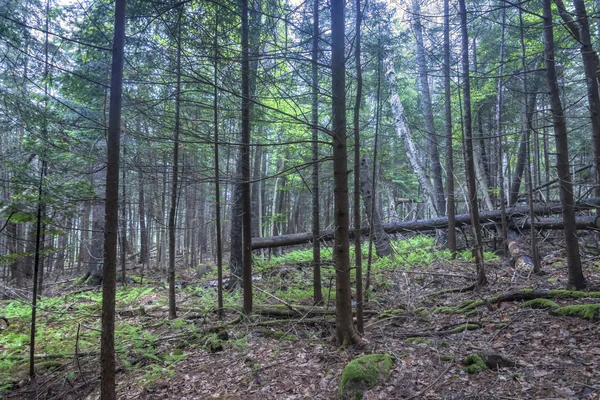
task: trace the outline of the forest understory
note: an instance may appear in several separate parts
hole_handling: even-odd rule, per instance
[[[215,270],[206,266],[177,275],[179,319],[168,320],[167,289],[159,272],[152,271],[141,279],[139,265],[130,265],[127,286],[118,286],[116,338],[118,397],[122,399],[338,399],[343,368],[352,360],[364,354],[381,353],[392,355],[394,361],[388,377],[382,376],[374,388],[361,390],[365,399],[600,399],[600,346],[597,340],[599,331],[600,293],[593,288],[600,284],[600,258],[597,251],[581,254],[590,290],[586,292],[564,291],[567,281],[564,251],[547,241],[542,247],[543,276],[514,268],[509,261],[486,252],[489,285],[477,293],[470,290],[459,292],[451,289],[468,288],[475,279],[473,262],[466,250],[451,261],[448,251],[437,249],[432,238],[417,236],[394,242],[395,254],[373,262],[369,300],[364,307],[366,348],[336,347],[332,339],[335,326],[334,273],[332,266],[323,266],[324,306],[312,307],[311,252],[303,249],[278,256],[255,259],[255,312],[246,318],[240,310],[241,292],[226,292],[224,320],[219,321],[216,307]],[[0,334],[0,350],[3,354],[0,393],[5,399],[94,399],[99,395],[99,353],[101,292],[95,287],[78,286],[71,280],[51,286],[39,307],[38,345],[36,359],[38,377],[35,384],[27,380],[30,305],[17,299],[1,301],[0,316],[5,317]],[[482,355],[487,365],[465,365],[475,354]],[[578,310],[564,306],[592,304]],[[594,233],[586,237],[595,244]],[[332,253],[325,248],[324,259]]]

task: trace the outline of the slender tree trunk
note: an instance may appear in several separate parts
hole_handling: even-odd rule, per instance
[[[146,225],[145,198],[143,176],[144,175],[140,171],[138,179],[139,180],[138,185],[139,185],[138,192],[138,211],[139,215],[140,235],[140,263],[142,264],[142,268],[149,263],[149,256],[148,229]]]
[[[219,115],[218,102],[218,92],[217,88],[218,80],[218,59],[219,55],[218,50],[218,44],[219,8],[215,14],[215,27],[213,43],[214,56],[213,77],[214,84],[213,89],[213,121],[214,143],[214,162],[215,184],[215,217],[216,227],[215,231],[217,250],[217,265],[218,283],[217,287],[218,293],[217,303],[219,317],[223,318],[223,275],[222,262],[223,256],[221,228],[221,205],[220,182],[220,170],[219,163],[220,159],[219,148],[219,130],[218,119]]]
[[[455,216],[456,212],[454,204],[454,173],[453,150],[453,135],[451,101],[450,70],[450,25],[449,0],[444,0],[444,94],[445,102],[444,106],[445,120],[446,156],[446,178],[447,200],[446,208],[448,219],[448,247],[452,254],[452,258],[456,258],[456,229]]]
[[[343,0],[331,0],[331,37],[332,97],[332,125],[333,145],[335,232],[334,260],[336,273],[336,338],[339,345],[347,345],[362,341],[356,332],[352,323],[350,272],[349,241],[349,218],[348,179],[345,104],[346,100],[345,91],[345,57],[344,53],[345,45],[345,5]]]
[[[126,202],[126,172],[125,168],[121,168],[122,172],[122,196],[120,210],[121,214],[120,229],[121,231],[120,236],[120,254],[121,274],[122,284],[126,286],[126,264],[127,242],[127,225]],[[126,156],[126,149],[127,148],[123,147],[123,158],[127,157]]]
[[[242,155],[241,159],[242,197],[242,230],[243,252],[243,293],[244,291],[243,304],[244,312],[249,315],[252,311],[252,276],[251,227],[250,174],[250,110],[249,53],[248,0],[242,0],[242,26],[241,30],[242,58],[242,111],[241,115],[242,127]]]
[[[595,196],[600,197],[600,97],[598,91],[598,82],[596,79],[596,67],[594,57],[594,51],[592,46],[589,23],[584,0],[573,0],[576,11],[577,19],[577,24],[579,28],[581,48],[581,52],[583,60],[586,79],[586,84],[588,92],[588,102],[590,110],[590,114],[592,130],[592,136],[595,171]],[[596,211],[600,216],[600,208]]]
[[[556,152],[557,172],[560,184],[560,196],[563,212],[564,230],[567,254],[568,270],[568,286],[577,289],[582,289],[586,287],[587,283],[582,271],[575,221],[573,189],[569,167],[569,160],[566,122],[560,97],[554,55],[554,43],[553,24],[551,6],[551,0],[543,0],[542,4],[544,23],[544,51],[546,63],[546,74],[549,90],[556,145]]]
[[[462,49],[463,88],[464,114],[464,131],[465,159],[468,190],[468,196],[474,240],[473,249],[477,270],[477,286],[482,286],[487,284],[487,279],[485,273],[483,257],[483,250],[481,236],[481,226],[479,214],[475,173],[472,129],[470,85],[469,68],[469,42],[467,26],[467,13],[465,4],[465,0],[459,0],[461,23]]]
[[[313,240],[312,244],[313,256],[313,300],[315,305],[323,303],[321,280],[320,230],[319,180],[319,132],[318,128],[319,120],[318,113],[319,101],[318,58],[320,33],[319,22],[319,0],[313,0],[313,29],[311,61],[312,85],[311,91],[312,99],[312,161],[313,165],[312,174],[312,228]]]
[[[175,257],[176,248],[175,244],[176,238],[176,228],[175,224],[177,207],[178,187],[179,155],[180,115],[181,77],[181,23],[183,8],[178,15],[176,41],[177,41],[176,68],[175,110],[175,124],[173,140],[173,156],[171,201],[168,224],[169,234],[169,256],[168,279],[169,291],[168,295],[169,299],[169,319],[173,319],[177,318],[176,307],[175,280]]]
[[[370,234],[373,238],[378,257],[384,257],[388,256],[392,253],[388,236],[384,230],[380,215],[379,209],[376,205],[376,200],[374,187],[376,187],[375,176],[371,170],[370,160],[363,156],[360,161],[360,189],[364,204],[367,211],[367,217],[370,222]],[[361,227],[355,226],[355,232]]]
[[[106,400],[116,400],[115,362],[114,345],[115,311],[118,217],[119,175],[119,164],[121,120],[121,101],[123,74],[125,31],[125,18],[126,0],[116,0],[115,5],[114,35],[110,93],[110,109],[107,142],[106,202],[106,221],[104,239],[104,261],[103,274],[101,354],[101,399]]]
[[[354,145],[354,223],[354,230],[361,230],[361,208],[360,204],[361,186],[361,168],[362,164],[360,154],[360,110],[362,95],[363,84],[362,79],[361,56],[361,33],[362,13],[360,0],[355,1],[356,6],[355,56],[356,80],[357,86],[353,117]],[[355,249],[356,301],[356,307],[357,311],[356,326],[358,333],[364,334],[363,319],[363,297],[362,266],[361,235],[355,235],[354,239]],[[368,207],[366,201],[364,206]]]
[[[504,83],[503,79],[504,69],[505,43],[506,23],[506,7],[501,0],[500,5],[502,8],[502,28],[499,61],[499,69],[498,88],[496,110],[496,116],[498,148],[498,180],[499,198],[501,213],[501,233],[502,249],[504,254],[508,254],[508,250],[507,246],[508,240],[508,226],[506,215],[506,199],[504,187],[503,160],[503,151],[504,135],[502,115],[503,105],[503,95]]]
[[[435,131],[433,111],[428,79],[428,68],[420,15],[421,13],[420,0],[412,0],[413,14],[413,28],[417,42],[417,49],[416,59],[418,67],[419,80],[426,133],[429,146],[429,155],[431,163],[431,172],[433,183],[435,200],[434,204],[437,216],[444,216],[446,206],[442,178],[442,172],[439,154],[437,135]]]

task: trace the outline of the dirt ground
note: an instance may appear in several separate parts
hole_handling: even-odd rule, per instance
[[[455,306],[464,300],[487,298],[525,288],[539,290],[564,288],[567,282],[564,253],[554,252],[544,257],[542,264],[545,274],[537,277],[528,271],[517,271],[505,262],[499,261],[486,264],[490,284],[478,293],[472,291],[430,295],[443,289],[467,287],[473,280],[474,274],[472,262],[437,263],[422,271],[399,268],[391,270],[373,287],[372,300],[366,305],[365,338],[368,343],[364,348],[336,348],[331,340],[335,324],[331,318],[295,318],[270,326],[257,326],[260,321],[269,321],[268,317],[258,317],[227,326],[229,340],[223,343],[222,351],[211,353],[201,345],[183,345],[176,338],[162,341],[162,350],[178,346],[187,357],[162,377],[159,370],[153,382],[147,383],[139,369],[126,368],[121,362],[118,377],[118,398],[131,400],[138,399],[336,399],[343,368],[352,359],[367,353],[389,353],[396,358],[389,379],[364,393],[364,399],[600,399],[600,327],[597,320],[557,316],[545,309],[524,308],[521,301],[482,304],[470,313],[440,313],[438,307]],[[81,358],[78,367],[71,363],[69,368],[80,370],[77,380],[66,382],[55,374],[40,377],[37,388],[28,383],[4,394],[7,399],[29,398],[36,393],[38,399],[82,399],[98,397],[99,364],[96,357]],[[463,360],[470,354],[483,352],[498,354],[513,365],[473,374],[467,372]],[[600,285],[600,257],[584,257],[585,272],[591,287]],[[556,299],[559,305],[592,303],[600,301],[584,297],[575,299]],[[214,316],[196,320],[201,327],[214,323]],[[470,323],[473,330],[448,331],[464,323]],[[230,322],[238,317],[232,310],[225,317]],[[398,309],[404,312],[383,314],[387,310]],[[265,279],[260,285],[269,285]]]

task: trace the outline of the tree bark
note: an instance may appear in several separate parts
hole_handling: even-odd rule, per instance
[[[454,259],[456,255],[456,241],[455,218],[456,212],[454,204],[454,173],[453,150],[453,131],[451,101],[450,70],[450,23],[449,0],[444,0],[444,101],[445,125],[446,151],[446,181],[447,199],[446,210],[448,218],[448,247],[452,254]]]
[[[382,257],[389,256],[391,253],[391,249],[388,235],[385,233],[381,219],[378,207],[376,207],[375,194],[372,190],[375,185],[374,182],[374,178],[367,158],[362,157],[360,161],[360,190],[366,210],[367,216],[370,223],[370,232],[372,232],[377,256]],[[357,231],[359,227],[355,226],[355,231]]]
[[[435,130],[431,98],[428,80],[428,69],[420,15],[421,13],[420,4],[420,0],[412,0],[413,14],[413,29],[417,40],[416,57],[424,118],[425,128],[429,145],[429,153],[431,164],[431,173],[433,182],[435,203],[436,216],[444,216],[446,206],[442,178],[442,173],[438,147],[438,142]]]
[[[312,100],[311,104],[312,112],[312,167],[312,239],[313,261],[313,299],[315,306],[323,303],[321,280],[320,232],[320,215],[319,192],[319,129],[318,131],[319,117],[318,113],[319,101],[318,58],[320,33],[319,22],[319,0],[313,0],[313,31],[311,61],[311,70],[312,86],[311,90]]]
[[[341,0],[331,0],[331,57],[332,79],[332,120],[333,152],[334,186],[334,215],[335,235],[334,258],[336,274],[336,335],[337,343],[341,345],[349,345],[360,341],[352,322],[349,247],[349,212],[348,189],[348,173],[347,160],[345,94],[345,2]]]
[[[561,200],[565,239],[567,252],[568,272],[568,286],[577,289],[584,289],[587,285],[586,280],[582,272],[575,222],[573,190],[569,167],[568,143],[567,138],[567,128],[559,91],[554,56],[554,43],[553,24],[551,8],[551,0],[543,0],[542,4],[544,23],[544,51],[546,62],[546,76],[549,89],[553,123],[556,143],[556,151],[557,171],[560,182],[560,196]]]
[[[474,160],[472,129],[471,106],[470,80],[469,71],[469,43],[467,25],[467,13],[465,4],[465,0],[459,0],[461,24],[462,48],[463,95],[464,107],[464,131],[465,159],[468,190],[468,198],[471,217],[474,240],[474,252],[478,278],[477,281],[477,286],[482,286],[487,284],[487,279],[485,273],[483,255],[483,249],[481,237],[481,228],[479,216]]]
[[[103,273],[101,355],[101,399],[106,400],[116,400],[115,362],[114,345],[115,311],[117,242],[118,226],[119,167],[121,123],[121,101],[123,74],[125,31],[125,18],[126,0],[116,0],[115,6],[114,34],[110,94],[110,106],[107,143],[106,201],[106,222],[104,240],[104,264]]]

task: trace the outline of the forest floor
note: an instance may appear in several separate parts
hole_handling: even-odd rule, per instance
[[[118,289],[117,335],[118,397],[121,399],[336,399],[343,369],[348,362],[365,353],[387,353],[396,358],[388,378],[365,392],[363,399],[600,399],[600,326],[598,322],[598,309],[581,317],[559,316],[549,309],[525,307],[523,301],[498,301],[498,296],[510,293],[551,293],[558,306],[599,303],[598,292],[579,292],[550,291],[564,288],[567,281],[564,251],[549,252],[541,260],[545,275],[531,275],[531,271],[517,271],[505,261],[490,255],[486,267],[490,283],[479,292],[442,292],[445,289],[468,287],[474,281],[474,264],[464,252],[457,260],[450,260],[446,252],[436,250],[431,240],[412,238],[407,245],[396,241],[397,255],[374,262],[369,302],[365,305],[365,348],[337,348],[333,343],[335,291],[329,289],[334,272],[331,266],[323,268],[325,307],[312,308],[310,251],[296,251],[270,260],[256,261],[255,314],[245,318],[240,312],[241,293],[225,293],[226,312],[222,323],[215,311],[214,269],[201,279],[195,270],[178,276],[178,320],[167,320],[166,287],[159,273],[144,277],[144,284],[132,283]],[[0,315],[9,319],[10,327],[0,331],[0,393],[5,399],[93,399],[99,396],[99,357],[98,357],[100,292],[70,283],[56,286],[43,299],[38,316],[38,377],[34,383],[27,380],[28,308],[26,301],[5,301],[0,305]],[[469,373],[463,361],[471,354],[498,354],[504,363],[478,373]],[[600,284],[600,256],[584,255],[585,272],[591,287]],[[137,283],[141,279],[138,271],[130,275]],[[298,312],[292,311],[282,303],[291,303]]]

